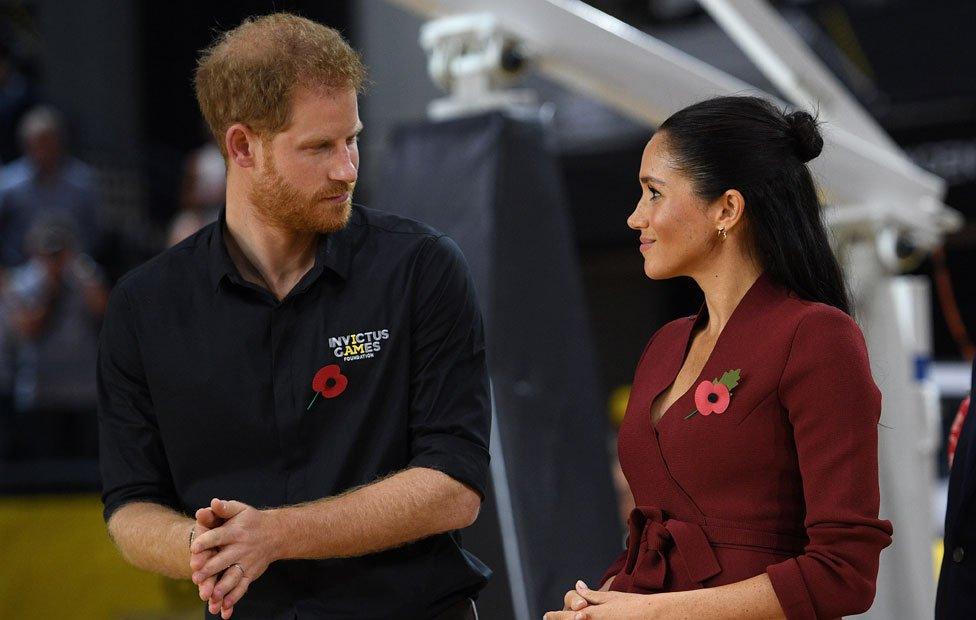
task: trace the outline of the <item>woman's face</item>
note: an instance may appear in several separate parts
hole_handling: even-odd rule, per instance
[[[717,211],[695,195],[690,180],[672,166],[664,134],[657,132],[643,150],[639,174],[641,196],[634,211],[627,219],[628,227],[641,233],[639,251],[643,255],[645,274],[652,279],[666,279],[694,273],[700,268],[700,263],[719,239],[715,218],[721,209]]]

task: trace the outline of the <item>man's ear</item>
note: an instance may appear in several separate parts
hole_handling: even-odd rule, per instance
[[[257,159],[255,151],[261,148],[258,137],[251,129],[242,123],[236,123],[228,127],[224,137],[227,154],[228,164],[233,164],[243,168],[247,168],[256,166]]]

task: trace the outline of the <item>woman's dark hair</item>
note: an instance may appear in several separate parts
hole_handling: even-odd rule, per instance
[[[687,107],[672,115],[659,126],[676,168],[688,176],[698,197],[711,202],[730,189],[737,189],[743,196],[747,205],[744,220],[753,240],[757,258],[772,278],[805,299],[830,304],[851,315],[850,300],[839,264],[831,249],[814,183],[806,163],[821,153],[823,141],[814,118],[805,111],[784,113],[762,98],[746,96],[731,96],[711,99]]]

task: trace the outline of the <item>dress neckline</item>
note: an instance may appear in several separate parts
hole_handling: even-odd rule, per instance
[[[657,398],[675,382],[687,358],[691,342],[691,337],[701,318],[708,315],[706,302],[702,301],[698,311],[693,315],[689,316],[687,326],[683,334],[681,352],[676,365],[669,374],[671,380],[657,390],[652,396],[647,407],[647,417],[655,436],[666,419],[674,416],[671,412],[679,403],[685,401],[688,396],[702,381],[720,348],[729,338],[731,333],[749,312],[749,310],[767,298],[767,294],[774,285],[767,271],[762,271],[736,305],[717,339],[697,376],[688,388],[666,408],[656,423],[653,419],[652,407]]]

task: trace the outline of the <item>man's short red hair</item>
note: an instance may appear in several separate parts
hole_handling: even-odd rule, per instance
[[[195,91],[201,111],[225,158],[227,154],[224,142],[225,131],[234,123],[243,123],[264,138],[286,129],[290,122],[292,93],[299,86],[329,91],[350,88],[361,92],[366,76],[366,69],[358,53],[350,47],[338,31],[302,17],[286,13],[249,18],[235,28],[222,34],[201,54],[195,74]]]

